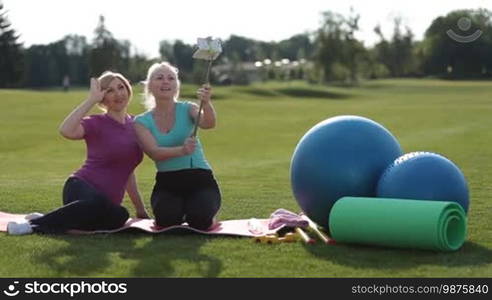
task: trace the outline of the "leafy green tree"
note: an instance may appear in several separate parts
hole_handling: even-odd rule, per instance
[[[127,78],[133,83],[136,83],[140,81],[146,77],[148,68],[153,63],[158,61],[156,60],[149,60],[145,55],[137,53],[135,53],[135,54],[131,56],[127,73],[125,73]]]
[[[45,74],[47,68],[49,57],[48,55],[49,51],[49,47],[46,45],[33,45],[26,50],[25,59],[25,67],[26,65],[24,76],[24,85],[30,87],[41,87],[50,85],[49,79]]]
[[[76,35],[68,35],[63,38],[63,40],[68,58],[68,74],[62,74],[63,76],[68,75],[72,84],[81,85],[87,85],[89,78],[89,67],[88,62],[89,58],[90,46],[84,36]]]
[[[22,45],[18,42],[19,36],[11,26],[11,24],[6,17],[6,12],[2,10],[5,8],[0,1],[0,75],[0,88],[11,87],[17,86],[19,84],[22,77],[23,60]]]
[[[235,35],[231,35],[224,43],[223,46],[224,52],[224,56],[231,60],[237,60],[243,62],[253,62],[257,60],[255,43],[256,44],[255,40]]]
[[[160,42],[159,47],[159,51],[161,58],[163,61],[167,61],[172,64],[176,64],[176,60],[174,54],[174,47],[172,43],[168,41],[164,40]]]
[[[337,13],[329,11],[323,13],[323,20],[321,28],[319,28],[316,34],[315,43],[316,49],[313,57],[317,67],[315,71],[319,81],[323,82],[332,81],[341,81],[356,84],[361,71],[360,65],[364,59],[366,51],[362,43],[355,38],[355,34],[359,29],[358,24],[359,16],[353,13],[347,18]]]
[[[103,71],[110,70],[124,72],[121,68],[121,62],[124,49],[114,37],[104,24],[105,19],[101,14],[98,25],[94,31],[95,35],[89,57],[90,72],[90,76],[99,76]]]
[[[344,21],[343,15],[329,11],[328,11],[323,13],[323,22],[321,28],[318,29],[315,42],[316,46],[315,60],[317,63],[317,70],[319,81],[330,81],[338,79],[334,71],[337,62],[341,61],[343,54],[343,36],[344,32],[342,28]]]
[[[33,45],[25,51],[25,69],[23,83],[25,86],[36,87],[60,86],[64,77],[69,76],[71,84],[87,84],[89,75],[88,63],[88,55],[89,47],[86,42],[85,37],[74,35],[69,35],[60,40],[46,45]]]
[[[421,47],[424,59],[424,69],[427,74],[443,76],[451,78],[468,78],[492,76],[492,43],[492,12],[485,9],[480,9],[474,10],[468,9],[454,11],[444,16],[439,17],[435,19],[425,33],[425,37]],[[481,34],[475,39],[467,40],[466,37],[474,37],[475,32]],[[453,38],[453,34],[460,36],[464,38]]]
[[[394,29],[392,38],[388,41],[384,36],[379,25],[375,27],[374,31],[380,38],[380,42],[374,46],[374,50],[376,59],[385,66],[388,71],[390,76],[395,77],[400,77],[418,74],[418,65],[416,62],[415,43],[413,39],[414,36],[410,28],[406,27],[406,31],[402,33],[402,21],[400,17],[394,18]]]
[[[308,34],[297,34],[288,39],[278,42],[277,47],[281,58],[287,58],[292,61],[297,60],[302,58],[311,57],[314,47]]]
[[[173,55],[175,60],[175,64],[176,64],[180,72],[180,78],[184,81],[191,80],[191,75],[193,71],[195,61],[194,61],[193,57],[194,50],[193,46],[189,45],[185,43],[178,39],[173,46]]]
[[[355,37],[355,33],[359,31],[359,27],[358,23],[361,15],[355,13],[353,9],[351,9],[351,13],[348,18],[345,19],[345,24],[347,27],[345,34],[344,55],[342,60],[343,64],[347,66],[349,73],[350,84],[356,84],[360,75],[360,72],[362,61],[365,60],[366,52],[362,42],[358,41]]]

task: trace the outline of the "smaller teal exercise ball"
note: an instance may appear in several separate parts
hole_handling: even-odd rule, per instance
[[[374,197],[376,193],[376,185],[385,168],[403,153],[395,137],[383,126],[369,119],[358,116],[337,116],[323,121],[314,126],[301,138],[294,151],[290,165],[291,184],[294,196],[304,213],[320,226],[328,228],[330,211],[334,203],[343,196],[355,196]]]
[[[469,204],[469,192],[467,182],[462,172],[453,162],[441,155],[429,152],[413,152],[404,155],[395,160],[385,171],[378,182],[377,191],[377,197],[423,200],[430,200],[456,202],[461,205],[465,212],[468,212]]]

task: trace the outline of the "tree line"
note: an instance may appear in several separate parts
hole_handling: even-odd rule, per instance
[[[394,18],[392,36],[385,36],[379,24],[373,30],[380,38],[376,44],[369,47],[356,37],[361,16],[352,10],[348,16],[329,11],[323,13],[321,26],[317,31],[295,35],[279,42],[269,42],[233,35],[223,42],[224,51],[214,65],[223,66],[222,73],[213,73],[212,81],[226,83],[248,83],[249,79],[243,75],[253,66],[264,75],[260,79],[305,79],[312,82],[340,82],[355,85],[362,79],[435,76],[452,79],[492,78],[492,13],[485,9],[471,10],[458,10],[436,18],[426,31],[422,41],[415,41],[413,31],[399,18]],[[60,40],[44,45],[35,45],[25,48],[19,41],[19,35],[8,20],[3,6],[0,1],[0,88],[25,87],[40,88],[60,85],[64,77],[69,76],[72,85],[86,85],[89,77],[98,75],[106,69],[124,73],[133,83],[145,78],[147,68],[156,60],[166,60],[178,66],[182,81],[201,83],[205,65],[191,57],[196,47],[179,40],[172,41],[162,40],[159,44],[160,58],[151,59],[133,50],[130,41],[117,39],[105,25],[105,18],[101,16],[91,41],[81,35],[68,35]],[[479,37],[470,42],[474,35]]]

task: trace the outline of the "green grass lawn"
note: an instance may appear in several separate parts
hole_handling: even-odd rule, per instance
[[[267,218],[277,207],[299,212],[299,208],[292,195],[289,178],[290,159],[297,142],[307,130],[320,121],[333,116],[350,114],[371,118],[389,129],[399,140],[405,152],[418,151],[433,151],[448,157],[460,167],[468,180],[471,196],[467,241],[459,251],[452,253],[346,245],[327,246],[320,243],[307,246],[301,243],[272,245],[255,244],[248,238],[214,237],[194,235],[156,235],[127,233],[89,236],[48,235],[12,236],[0,233],[0,277],[152,277],[444,277],[492,277],[492,138],[492,82],[458,82],[431,80],[383,80],[366,83],[358,88],[344,88],[313,86],[301,82],[258,84],[246,87],[218,87],[214,89],[218,123],[217,129],[200,133],[205,151],[219,181],[223,196],[220,219]],[[67,176],[81,165],[85,157],[85,143],[65,140],[56,132],[60,122],[86,95],[86,90],[73,92],[0,90],[0,210],[13,213],[46,212],[61,205],[61,190]],[[136,171],[141,193],[150,212],[149,198],[154,179],[154,165],[147,157]],[[130,109],[130,113],[137,114],[143,111],[137,90]],[[182,97],[193,97],[195,86],[183,86]],[[130,201],[126,198],[124,204],[134,214]]]

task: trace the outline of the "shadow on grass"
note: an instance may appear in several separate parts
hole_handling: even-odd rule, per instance
[[[345,94],[339,93],[321,90],[317,90],[305,88],[283,88],[277,89],[275,91],[282,94],[292,97],[301,98],[321,98],[326,99],[341,100],[350,98],[352,96]]]
[[[160,233],[162,234],[152,236],[151,240],[136,252],[132,253],[128,253],[123,257],[137,260],[138,264],[132,270],[132,276],[141,277],[157,276],[158,277],[171,277],[182,276],[187,273],[194,277],[198,276],[203,277],[217,277],[222,269],[222,264],[220,260],[214,257],[206,255],[200,252],[200,247],[213,237],[209,237],[192,233],[182,233],[180,236],[172,233]]]
[[[56,272],[58,276],[93,276],[98,273],[107,274],[107,268],[112,264],[111,259],[112,254],[118,256],[127,251],[134,251],[135,245],[134,238],[122,235],[104,235],[106,234],[81,236],[73,235],[54,235],[48,234],[42,236],[48,239],[52,239],[63,242],[62,246],[58,247],[42,249],[32,256],[38,264],[45,265]]]
[[[358,88],[365,89],[381,89],[392,88],[395,86],[387,83],[386,84],[378,83],[365,83],[367,84],[363,84]]]
[[[279,96],[277,93],[271,90],[266,89],[250,88],[244,88],[242,89],[238,89],[239,92],[256,96],[261,97],[275,97]]]
[[[393,270],[411,268],[420,265],[434,265],[450,267],[471,266],[478,266],[492,263],[492,250],[472,242],[466,242],[460,250],[453,252],[443,252],[420,250],[389,248],[341,244],[329,246],[322,244],[312,245],[306,246],[306,250],[319,258],[331,261],[337,264],[358,268],[373,268]]]
[[[201,236],[194,234],[182,234],[164,233],[147,235],[139,231],[136,233],[129,232],[112,234],[100,234],[84,236],[58,235],[46,235],[45,237],[65,242],[66,245],[53,249],[44,249],[33,255],[37,263],[46,265],[61,276],[98,276],[97,274],[107,276],[164,277],[176,277],[183,273],[182,267],[185,267],[190,270],[190,274],[198,274],[203,277],[217,277],[221,270],[221,263],[218,259],[200,253],[200,247],[207,242],[208,237]],[[122,268],[121,273],[113,269],[119,264]],[[145,239],[142,244],[141,238]]]

